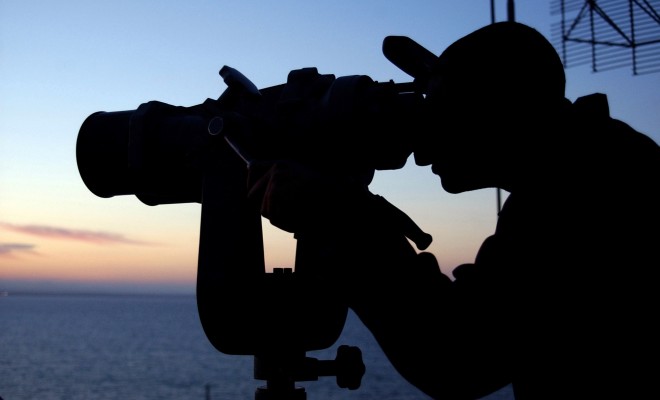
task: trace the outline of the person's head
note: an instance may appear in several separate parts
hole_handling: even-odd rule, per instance
[[[449,192],[456,193],[490,187],[499,187],[509,190],[515,179],[515,170],[527,168],[521,162],[528,159],[547,133],[545,129],[551,121],[552,117],[565,101],[565,77],[562,63],[555,49],[539,32],[525,25],[513,22],[502,22],[489,25],[473,32],[453,43],[439,56],[433,69],[426,100],[430,126],[423,134],[414,152],[417,165],[433,165],[433,171],[441,177],[443,187]]]

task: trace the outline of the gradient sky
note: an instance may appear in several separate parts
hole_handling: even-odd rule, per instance
[[[412,79],[381,55],[382,39],[389,35],[407,35],[437,54],[457,38],[491,22],[490,1],[301,1],[143,1],[139,0],[85,1],[0,0],[0,289],[17,279],[74,282],[175,285],[193,292],[196,273],[200,204],[146,206],[131,195],[104,199],[91,194],[79,177],[74,148],[81,123],[94,111],[130,110],[153,99],[175,105],[190,106],[218,96],[226,87],[217,72],[225,64],[239,70],[261,88],[285,82],[289,70],[314,66],[323,74],[370,76],[373,80],[404,82]],[[446,194],[428,168],[416,167],[411,159],[402,170],[378,172],[370,188],[406,212],[435,239],[431,248],[446,273],[460,263],[472,261],[480,242],[493,231],[496,221],[496,192],[492,189],[456,195]],[[660,142],[660,73],[634,76],[629,67],[594,74],[588,66],[567,68],[567,98],[572,99],[598,91],[609,95],[611,114]],[[267,267],[293,267],[294,238],[264,222]],[[516,20],[531,25],[550,38],[552,24],[559,20],[550,13],[550,1],[530,0],[516,3]],[[496,20],[506,19],[505,1],[496,1]],[[560,191],[548,187],[548,196],[564,196]]]

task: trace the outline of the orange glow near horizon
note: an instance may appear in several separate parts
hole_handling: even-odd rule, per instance
[[[114,232],[103,232],[47,226],[9,224],[0,222],[0,230],[4,247],[0,248],[0,281],[12,279],[27,280],[49,280],[83,282],[115,282],[160,284],[178,284],[193,285],[196,280],[198,257],[198,243],[197,223],[191,223],[187,229],[162,228],[155,231],[149,226],[149,233],[135,232],[125,236]],[[464,256],[475,254],[481,241],[489,231],[481,232],[464,219],[447,237],[434,236],[434,241],[428,251],[436,255],[444,273],[450,274],[453,267],[472,260]],[[271,272],[273,268],[295,268],[295,254],[296,242],[292,234],[278,229],[264,219],[262,223],[266,272]],[[432,232],[434,226],[445,226],[452,221],[445,219],[434,220],[431,216],[425,215],[420,220],[425,219]],[[450,218],[455,218],[454,214],[448,213]]]
[[[43,236],[26,234],[26,229],[13,227],[9,230],[6,223],[3,232],[3,243],[15,243],[0,254],[2,265],[0,272],[0,279],[30,279],[90,281],[181,282],[194,282],[196,270],[196,248],[188,245],[148,244],[122,238],[116,240],[118,236],[106,235],[110,239],[103,241],[103,234],[95,238],[81,231],[74,232],[75,235],[64,234],[64,239],[55,237],[56,230],[43,228],[38,231],[47,232]]]
[[[0,281],[5,279],[92,282],[171,283],[193,284],[196,279],[198,258],[198,236],[189,237],[186,242],[182,242],[180,237],[174,236],[169,241],[165,235],[158,238],[162,243],[134,240],[112,233],[77,231],[44,226],[20,226],[0,222],[4,247],[0,252]],[[269,272],[276,267],[292,267],[295,254],[295,241],[292,234],[277,229],[265,221],[263,225],[264,233],[264,251],[267,264],[265,271]]]
[[[47,223],[20,222],[15,212],[13,221],[0,220],[0,287],[3,280],[46,280],[99,283],[182,284],[188,286],[194,285],[197,276],[200,205],[184,206],[147,207],[131,198],[118,198],[111,201],[103,199],[89,202],[94,206],[103,204],[102,211],[92,218],[82,213],[72,224],[64,218],[53,219]],[[475,193],[449,197],[437,188],[437,179],[430,175],[433,193],[427,193],[428,200],[417,200],[406,203],[406,197],[389,196],[388,188],[375,182],[374,192],[384,195],[395,205],[404,204],[403,208],[423,229],[433,235],[433,242],[427,250],[436,256],[443,272],[450,275],[455,266],[472,261],[482,240],[492,232],[496,219],[492,207],[492,192]],[[271,272],[273,268],[295,268],[296,241],[293,234],[272,226],[268,220],[262,218],[266,272]],[[47,219],[33,216],[30,221],[39,221]],[[395,171],[388,175],[401,175],[404,171]],[[451,202],[455,198],[460,198],[461,202]]]

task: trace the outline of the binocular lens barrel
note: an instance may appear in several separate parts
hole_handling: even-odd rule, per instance
[[[135,194],[135,187],[134,176],[130,173],[128,157],[129,151],[129,134],[131,117],[134,113],[134,109],[130,111],[104,112],[96,112],[87,117],[80,128],[76,145],[76,155],[79,173],[87,188],[94,194],[100,197],[107,198],[119,195]]]
[[[153,101],[141,105],[135,110],[111,112],[97,112],[92,114],[83,122],[78,135],[76,153],[79,172],[87,188],[97,196],[105,198],[122,195],[135,195],[139,200],[148,205],[201,202],[202,178],[202,165],[205,149],[204,137],[208,135],[208,121],[202,116],[186,108]]]

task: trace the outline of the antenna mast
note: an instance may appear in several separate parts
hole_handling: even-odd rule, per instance
[[[559,50],[565,67],[590,64],[593,72],[603,71],[630,66],[634,75],[660,72],[660,15],[657,11],[660,7],[660,1],[656,0],[551,0],[551,14],[561,16],[560,22],[553,24],[552,33],[555,47]]]

